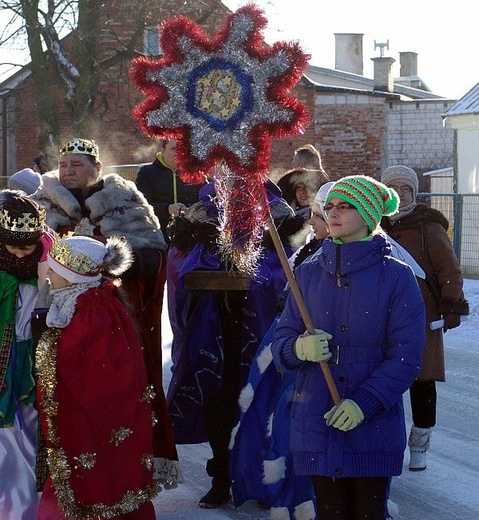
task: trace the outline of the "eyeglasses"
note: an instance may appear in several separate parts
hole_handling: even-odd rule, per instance
[[[399,194],[412,194],[413,192],[412,188],[411,187],[407,185],[398,186],[390,185],[392,186],[388,186],[393,189]]]
[[[353,205],[347,202],[342,202],[338,204],[334,204],[330,203],[325,206],[324,206],[323,210],[327,216],[329,212],[333,210],[333,209],[337,209],[339,213],[344,213],[351,209],[356,209]]]

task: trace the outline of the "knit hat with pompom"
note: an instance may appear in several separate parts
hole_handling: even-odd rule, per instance
[[[390,216],[397,213],[399,205],[399,198],[396,192],[385,185],[371,177],[360,175],[345,177],[336,182],[329,190],[326,197],[324,205],[326,206],[332,198],[339,198],[351,204],[356,209],[367,224],[370,232],[374,231],[381,220],[383,216]]]
[[[59,239],[52,246],[47,256],[48,266],[57,274],[72,283],[98,281],[105,275],[117,277],[124,273],[132,264],[133,260],[132,250],[126,241],[120,237],[108,237],[105,244],[96,239],[84,236],[68,236]]]

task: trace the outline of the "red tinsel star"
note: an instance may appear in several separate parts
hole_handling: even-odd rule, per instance
[[[161,28],[160,44],[163,55],[159,60],[143,57],[134,60],[130,72],[132,80],[146,96],[145,100],[134,109],[133,115],[139,121],[142,131],[152,137],[177,139],[177,163],[180,176],[187,182],[200,182],[220,162],[239,175],[264,180],[269,165],[271,138],[297,134],[307,122],[306,108],[289,93],[300,78],[307,64],[308,56],[303,53],[297,43],[278,42],[270,46],[266,45],[260,31],[267,25],[262,12],[251,3],[230,15],[214,38],[210,38],[197,24],[185,17],[177,17],[166,21]]]

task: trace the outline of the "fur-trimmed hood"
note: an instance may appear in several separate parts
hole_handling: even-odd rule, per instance
[[[319,170],[295,169],[287,172],[277,183],[278,187],[281,189],[284,199],[290,204],[294,202],[296,197],[296,188],[302,183],[307,189],[315,194],[323,184],[329,181],[329,177],[324,171]]]
[[[140,248],[156,248],[164,250],[167,248],[159,222],[151,206],[132,181],[127,180],[116,174],[109,174],[102,177],[103,188],[89,196],[85,201],[85,205],[90,212],[89,219],[93,226],[99,226],[102,235],[106,237],[115,236],[124,236],[133,249]],[[62,227],[75,227],[83,218],[80,204],[71,191],[61,184],[57,170],[43,174],[43,186],[31,197],[45,206],[47,225],[56,230]]]

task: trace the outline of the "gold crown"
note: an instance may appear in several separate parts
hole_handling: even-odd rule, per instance
[[[90,155],[94,157],[96,161],[99,161],[99,148],[94,140],[90,140],[79,138],[74,138],[67,143],[61,146],[59,150],[59,155],[61,156],[73,154],[81,154]]]
[[[68,243],[64,239],[74,235],[70,233],[58,239],[53,244],[48,254],[57,262],[61,265],[71,270],[83,275],[95,275],[99,273],[102,266],[94,263],[89,255],[85,253],[77,252],[73,251]]]
[[[45,221],[46,215],[45,209],[42,206],[38,211],[38,215],[35,215],[30,212],[25,212],[16,217],[11,216],[9,210],[4,209],[0,210],[0,226],[6,230],[13,232],[18,232],[29,233],[41,231],[43,229],[43,225]]]

